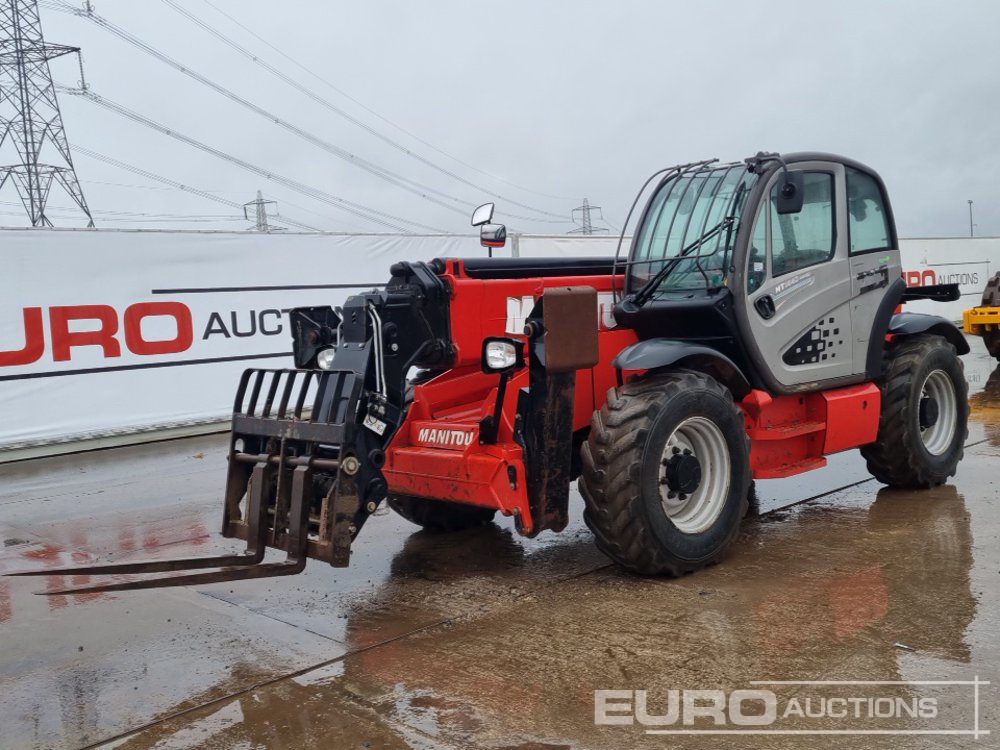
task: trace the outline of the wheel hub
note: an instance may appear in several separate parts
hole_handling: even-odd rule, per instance
[[[932,397],[924,397],[920,400],[919,409],[919,419],[920,427],[923,431],[937,424],[939,416],[939,406],[937,400]]]
[[[696,491],[701,481],[702,475],[701,465],[697,457],[687,450],[682,453],[675,454],[667,462],[665,469],[665,475],[667,486],[670,491],[687,495],[692,494]]]
[[[662,507],[669,520],[682,534],[699,534],[712,526],[724,509],[729,491],[732,471],[727,441],[719,425],[708,417],[697,415],[683,420],[670,434],[663,449],[659,468],[659,487]]]
[[[921,440],[929,453],[934,456],[941,456],[949,449],[958,427],[958,402],[955,388],[948,374],[944,370],[938,369],[929,373],[921,387],[917,414]]]

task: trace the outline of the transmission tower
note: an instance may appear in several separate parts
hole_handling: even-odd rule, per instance
[[[80,48],[46,43],[42,31],[37,0],[0,0],[0,190],[8,180],[13,182],[33,226],[53,226],[44,209],[54,180],[61,185],[87,217],[89,227],[95,226],[75,172],[49,66],[50,60],[69,54],[79,54]],[[5,156],[4,145],[12,143],[19,163],[11,164]],[[82,86],[83,72],[81,59],[80,68]]]
[[[579,233],[585,235],[592,235],[596,233],[606,233],[610,230],[602,227],[594,227],[592,221],[592,212],[597,212],[599,220],[603,220],[603,216],[600,207],[590,205],[588,199],[584,197],[582,206],[572,210],[572,220],[580,226],[576,229],[572,230],[568,233]]]
[[[255,221],[255,231],[267,233],[271,232],[272,228],[269,224],[268,220],[267,209],[267,205],[276,205],[276,201],[263,199],[262,191],[258,190],[256,200],[244,204],[244,214],[246,219]],[[252,206],[254,209],[254,216],[251,220],[250,211]]]

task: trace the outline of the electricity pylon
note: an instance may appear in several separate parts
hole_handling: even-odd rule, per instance
[[[52,226],[45,209],[53,182],[58,183],[87,217],[89,227],[95,226],[75,171],[49,66],[50,60],[69,54],[79,54],[80,48],[46,43],[42,31],[37,0],[0,0],[0,190],[9,179],[14,185],[33,227]],[[5,159],[6,152],[16,152],[17,163],[13,163],[14,153]],[[81,87],[85,87],[81,60]]]
[[[275,201],[271,200],[264,200],[262,191],[258,190],[256,200],[244,204],[244,213],[246,220],[255,221],[255,231],[268,233],[275,229],[284,229],[281,227],[273,227],[269,224],[267,210],[267,205],[277,205]],[[250,217],[250,209],[252,206],[254,210],[254,218]]]
[[[572,219],[580,225],[577,229],[572,230],[568,233],[579,233],[585,235],[592,235],[596,233],[606,233],[610,230],[602,227],[593,227],[591,215],[594,211],[599,215],[598,218],[603,221],[603,217],[600,207],[590,205],[588,199],[584,197],[582,206],[572,210]],[[580,221],[576,220],[578,212],[580,215]]]

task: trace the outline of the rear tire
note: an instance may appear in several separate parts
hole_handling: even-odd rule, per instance
[[[497,510],[451,502],[401,495],[387,498],[387,505],[405,519],[429,531],[438,532],[453,532],[481,526],[489,524],[493,519]]]
[[[588,442],[582,447],[583,471],[579,486],[586,504],[584,518],[602,552],[626,568],[639,574],[679,576],[717,562],[735,537],[746,511],[750,481],[749,446],[743,415],[726,388],[707,375],[679,369],[660,376],[646,378],[609,391],[606,405],[594,415]]]
[[[983,337],[987,350],[990,355],[1000,361],[1000,329],[996,329],[984,332]]]
[[[940,336],[919,335],[892,344],[886,354],[885,374],[882,384],[882,408],[877,441],[860,449],[869,470],[877,480],[892,487],[915,489],[939,485],[955,474],[964,452],[964,443],[968,435],[968,389],[963,366],[953,346]]]
[[[1000,271],[989,280],[983,294],[982,302],[982,306],[995,307],[1000,308]],[[988,352],[993,357],[1000,360],[1000,327],[995,327],[990,330],[984,331],[982,336]]]

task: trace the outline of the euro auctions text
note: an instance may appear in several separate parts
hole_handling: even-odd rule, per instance
[[[964,735],[978,740],[991,734],[980,722],[980,709],[988,682],[977,677],[971,680],[945,681],[810,681],[806,680],[750,681],[746,687],[731,689],[674,688],[652,689],[600,689],[594,691],[594,724],[604,727],[632,727],[650,735],[710,734],[767,735]]]
[[[259,336],[276,336],[283,333],[282,310],[276,309],[233,311],[208,311],[204,321],[196,321],[190,307],[178,300],[130,303],[120,315],[115,306],[104,304],[52,306],[46,310],[41,307],[26,307],[22,309],[24,346],[17,349],[0,349],[0,367],[30,365],[42,360],[48,347],[53,362],[71,361],[77,347],[99,347],[105,359],[120,358],[124,350],[136,355],[158,355],[183,353],[193,348],[197,335],[203,341],[215,338],[247,338]],[[49,344],[46,340],[46,320],[49,332]],[[150,335],[150,331],[158,331],[159,335]]]

